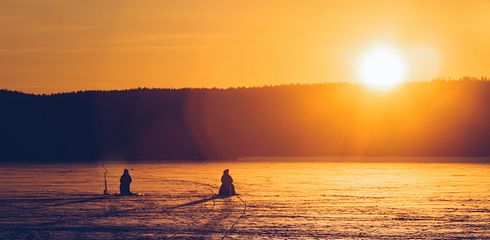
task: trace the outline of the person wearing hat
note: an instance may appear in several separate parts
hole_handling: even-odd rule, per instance
[[[128,196],[133,195],[130,190],[130,185],[132,181],[132,179],[129,173],[128,169],[124,169],[123,175],[121,176],[120,181],[120,195],[123,196]]]
[[[219,191],[219,195],[222,196],[226,196],[235,195],[235,189],[233,183],[233,179],[229,174],[229,169],[225,169],[223,172],[223,177],[222,175],[221,180],[222,184]]]

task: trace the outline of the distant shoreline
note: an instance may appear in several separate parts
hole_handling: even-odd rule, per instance
[[[348,156],[272,156],[258,157],[243,157],[235,159],[219,159],[197,160],[135,160],[131,161],[117,160],[81,161],[48,161],[44,162],[34,161],[0,162],[0,166],[17,165],[28,165],[63,164],[74,165],[83,164],[142,164],[202,164],[225,163],[235,164],[246,163],[439,163],[443,164],[446,163],[451,164],[455,163],[462,164],[466,163],[471,164],[490,164],[490,156],[474,157],[442,156],[432,157],[434,156]]]
[[[0,88],[0,92],[2,91],[11,93],[35,96],[51,96],[71,94],[117,92],[148,90],[153,91],[193,91],[197,90],[204,91],[211,91],[220,90],[224,91],[235,90],[246,90],[274,88],[292,87],[296,87],[300,86],[305,87],[338,86],[351,86],[364,87],[361,82],[343,81],[333,81],[331,82],[305,83],[290,83],[270,85],[235,86],[223,87],[143,87],[115,89],[83,89],[63,91],[53,92],[32,92],[15,89],[4,88]],[[479,77],[467,76],[457,78],[437,78],[429,80],[409,81],[402,84],[405,85],[413,85],[437,83],[450,83],[473,82],[490,82],[490,78],[486,76]]]
[[[461,81],[440,81],[409,83],[387,92],[373,91],[354,84],[340,83],[309,85],[290,85],[256,88],[158,90],[150,89],[80,92],[49,95],[30,95],[0,90],[0,108],[2,112],[0,123],[0,162],[32,161],[37,162],[89,162],[115,159],[131,161],[153,159],[168,161],[175,159],[200,162],[209,159],[235,159],[245,156],[343,156],[369,156],[370,162],[378,156],[469,157],[490,156],[490,109],[487,104],[490,97],[490,81],[474,79]],[[468,161],[489,162],[485,158]]]

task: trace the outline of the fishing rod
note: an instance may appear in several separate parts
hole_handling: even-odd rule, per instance
[[[106,167],[105,168],[105,164],[103,164],[103,167],[105,171],[104,174],[104,188],[103,195],[109,195],[107,187],[107,175],[108,171]]]

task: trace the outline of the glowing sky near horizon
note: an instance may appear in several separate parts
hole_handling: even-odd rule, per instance
[[[218,1],[177,0],[173,1],[142,1],[48,0],[44,1],[26,0],[5,0],[0,2],[0,87],[28,92],[45,93],[90,89],[119,89],[141,87],[215,87],[248,86],[339,81],[359,81],[357,76],[358,60],[362,54],[375,46],[390,45],[398,50],[407,63],[406,80],[427,80],[435,77],[490,76],[490,1],[482,0],[460,1],[283,1],[276,0]]]

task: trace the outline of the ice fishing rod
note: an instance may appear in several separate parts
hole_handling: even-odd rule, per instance
[[[107,174],[108,172],[106,166],[105,168],[105,164],[103,164],[103,167],[105,171],[104,174],[104,188],[103,195],[109,195],[107,187]]]

